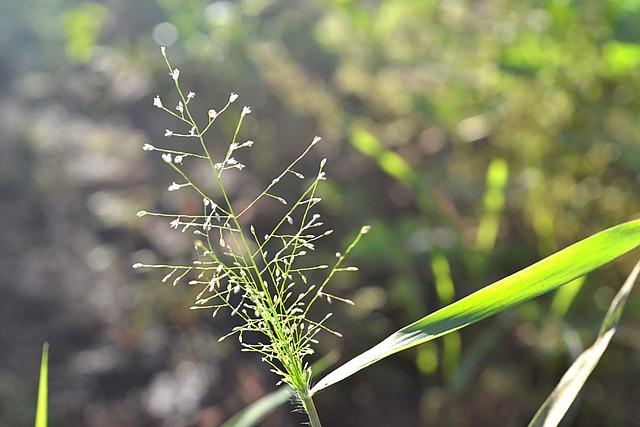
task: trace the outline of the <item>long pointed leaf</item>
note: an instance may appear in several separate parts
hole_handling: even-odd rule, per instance
[[[634,220],[605,230],[564,249],[518,272],[480,290],[421,319],[396,332],[372,348],[333,371],[316,384],[311,390],[312,394],[340,381],[388,356],[438,337],[491,316],[530,299],[555,289],[603,265],[640,245],[640,220]]]
[[[48,353],[49,345],[46,341],[43,345],[40,373],[37,406],[36,412],[35,427],[47,427],[48,397]]]
[[[599,361],[614,334],[624,306],[640,272],[640,261],[639,261],[612,302],[604,319],[597,339],[593,345],[581,354],[563,376],[561,380],[531,421],[528,427],[556,427],[560,422],[573,402],[589,376]]]
[[[292,398],[295,393],[287,386],[282,386],[280,389],[263,397],[221,425],[220,427],[251,427],[255,426],[279,406]]]

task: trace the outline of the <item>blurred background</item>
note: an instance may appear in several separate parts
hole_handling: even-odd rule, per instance
[[[357,275],[339,276],[332,291],[356,301],[355,308],[333,304],[332,328],[343,332],[344,338],[322,337],[317,356],[330,354],[337,367],[404,325],[595,232],[638,217],[640,201],[640,1],[380,0],[252,0],[211,2],[203,0],[25,0],[0,3],[0,426],[33,426],[40,352],[44,341],[50,341],[50,426],[216,426],[275,387],[276,379],[254,354],[241,353],[235,340],[216,342],[232,325],[203,311],[187,310],[198,290],[159,282],[163,275],[131,269],[133,262],[190,262],[193,237],[170,229],[167,221],[135,217],[138,210],[182,211],[202,201],[187,191],[168,194],[167,187],[176,177],[155,153],[141,151],[144,142],[166,147],[173,142],[162,135],[177,124],[151,104],[157,94],[170,106],[177,98],[158,46],[165,45],[185,89],[197,92],[193,107],[204,121],[208,108],[221,108],[233,90],[241,97],[218,122],[209,143],[224,147],[244,104],[252,107],[240,137],[256,141],[242,174],[229,184],[235,201],[269,181],[318,134],[324,141],[306,158],[301,170],[315,171],[320,158],[328,157],[327,180],[322,187],[322,216],[335,232],[316,253],[321,259],[343,249],[364,223],[373,227],[350,260],[361,269]],[[444,338],[392,356],[319,394],[315,403],[326,426],[521,426],[526,424],[579,352],[594,340],[604,311],[639,255],[637,251],[562,289]],[[640,426],[640,305],[637,289],[627,305],[618,333],[566,419],[565,426]],[[286,404],[264,422],[263,426],[294,426],[305,420]],[[269,212],[259,212],[254,219],[257,227],[269,227]]]

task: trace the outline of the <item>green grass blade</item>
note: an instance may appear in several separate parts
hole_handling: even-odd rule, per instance
[[[612,302],[602,324],[601,330],[595,343],[581,354],[563,376],[561,380],[531,421],[528,427],[554,427],[558,425],[573,402],[589,376],[599,361],[614,334],[624,306],[640,272],[640,261],[639,261]]]
[[[505,199],[505,188],[507,184],[509,175],[509,167],[507,162],[501,158],[494,158],[490,164],[486,176],[486,189],[484,195],[484,214],[479,224],[476,241],[476,247],[484,252],[488,253],[493,250],[498,235],[500,223],[500,217],[504,209]]]
[[[563,318],[566,314],[586,280],[587,276],[583,276],[560,288],[555,294],[550,307],[550,311],[560,318]]]
[[[360,127],[354,127],[351,132],[350,141],[352,145],[362,153],[375,159],[382,170],[395,179],[410,186],[417,182],[417,176],[409,164],[399,155],[395,152],[388,149],[378,138],[368,131]]]
[[[577,278],[582,276],[640,245],[640,220],[634,220],[605,230],[564,249],[518,272],[480,290],[419,320],[396,332],[372,348],[333,371],[312,387],[311,393],[315,393],[350,376],[388,356],[441,336],[491,316],[523,302],[555,289]]]
[[[220,427],[254,427],[276,408],[284,403],[288,400],[293,397],[294,393],[289,386],[282,386],[280,389],[261,398],[233,417],[221,425]]]
[[[48,399],[48,353],[49,345],[46,341],[43,346],[40,372],[37,407],[36,412],[35,427],[47,427]]]

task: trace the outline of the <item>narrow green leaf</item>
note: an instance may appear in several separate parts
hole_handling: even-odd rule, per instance
[[[434,285],[439,301],[441,305],[450,304],[455,298],[455,288],[451,274],[451,270],[450,265],[446,257],[441,253],[436,253],[433,254],[431,261],[431,267],[434,278]]]
[[[280,389],[261,398],[233,417],[221,425],[220,427],[254,427],[276,408],[288,400],[293,397],[294,393],[289,386],[283,386]]]
[[[640,245],[640,220],[634,220],[605,230],[564,249],[518,272],[480,290],[421,319],[396,332],[372,348],[333,371],[325,377],[312,388],[311,393],[315,393],[352,375],[362,369],[386,357],[406,349],[436,338],[491,316],[530,299],[555,289],[603,265]]]
[[[407,185],[411,186],[417,182],[417,178],[415,173],[410,166],[400,155],[384,146],[384,145],[375,135],[363,128],[359,127],[354,127],[351,132],[350,141],[352,145],[362,153],[376,160],[380,168],[389,175],[395,179]]]
[[[476,240],[476,245],[478,249],[488,253],[492,251],[498,235],[501,214],[504,208],[505,200],[505,188],[508,181],[509,173],[509,167],[507,162],[501,158],[495,158],[491,162],[487,171],[486,180],[486,188],[483,199],[484,201],[484,213],[479,225]]]
[[[586,280],[587,276],[583,276],[565,285],[558,290],[555,295],[550,306],[550,311],[560,318],[565,316],[576,297]]]
[[[593,345],[582,353],[565,373],[556,387],[538,411],[530,423],[528,427],[554,427],[558,425],[573,402],[589,376],[599,361],[614,334],[624,306],[640,272],[640,261],[639,261],[612,302],[604,319],[597,339]]]
[[[48,397],[48,353],[49,345],[46,341],[43,346],[40,372],[37,407],[36,412],[35,427],[47,427]]]

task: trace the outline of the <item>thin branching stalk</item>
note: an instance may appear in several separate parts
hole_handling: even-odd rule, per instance
[[[197,259],[190,264],[134,264],[135,268],[143,267],[168,270],[162,281],[171,281],[175,285],[188,279],[189,285],[201,288],[191,309],[210,309],[214,317],[224,310],[243,321],[219,340],[236,335],[242,346],[242,351],[257,352],[280,378],[279,383],[288,384],[298,395],[313,427],[320,426],[320,421],[309,391],[313,372],[304,358],[312,353],[320,330],[342,336],[327,325],[331,312],[318,320],[312,316],[311,308],[318,300],[337,301],[353,304],[350,300],[328,293],[326,288],[337,273],[356,271],[356,267],[344,267],[345,258],[370,228],[364,226],[343,253],[338,252],[333,266],[315,263],[310,256],[319,240],[333,232],[326,229],[314,207],[322,200],[316,194],[319,183],[325,179],[325,160],[321,161],[316,175],[309,179],[296,170],[297,165],[319,141],[318,136],[244,208],[237,210],[233,203],[233,198],[224,184],[223,176],[230,169],[242,170],[246,167],[234,157],[236,151],[253,147],[253,140],[240,142],[242,123],[252,109],[244,106],[223,157],[216,159],[205,137],[216,120],[239,96],[232,92],[223,108],[218,111],[210,108],[206,125],[199,125],[190,108],[196,93],[183,91],[179,82],[180,71],[172,67],[163,47],[162,53],[179,97],[175,110],[166,107],[159,96],[154,97],[154,105],[172,116],[188,129],[185,133],[167,129],[164,136],[195,140],[196,144],[182,144],[186,149],[162,148],[147,143],[142,148],[147,151],[158,151],[182,182],[170,184],[168,191],[191,190],[202,199],[202,215],[139,211],[138,216],[154,216],[168,219],[171,228],[193,232]],[[259,237],[253,225],[246,226],[240,219],[257,206],[258,201],[269,198],[284,206],[273,230]],[[184,162],[206,162],[211,172],[211,180],[216,186],[218,197],[211,195],[190,176]],[[278,194],[278,185],[286,179],[296,179],[305,184],[305,188],[293,203]],[[262,340],[244,340],[245,334],[262,334]],[[316,275],[319,270],[329,271],[316,283]]]

